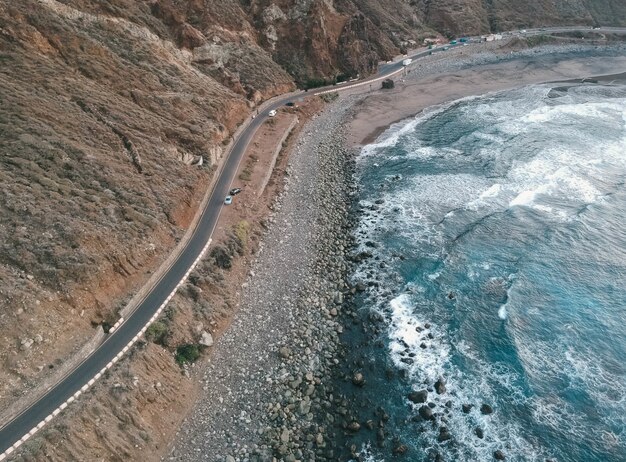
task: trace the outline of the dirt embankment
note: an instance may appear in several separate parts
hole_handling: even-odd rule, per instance
[[[95,333],[94,325],[115,321],[120,308],[167,255],[191,221],[230,136],[247,115],[255,101],[292,89],[291,78],[265,55],[258,59],[250,58],[250,68],[263,69],[265,79],[255,76],[247,91],[238,94],[213,76],[209,65],[196,63],[192,50],[176,42],[176,28],[161,21],[147,5],[129,1],[127,9],[114,9],[111,3],[29,1],[0,3],[0,256],[0,407],[4,408],[50,376]]]
[[[184,416],[195,403],[203,385],[197,376],[196,358],[211,358],[212,343],[220,337],[238,310],[240,289],[248,274],[250,263],[255,257],[275,196],[281,189],[288,155],[303,124],[323,106],[321,100],[313,98],[297,107],[280,109],[278,116],[264,124],[253,139],[239,169],[234,185],[242,188],[242,192],[234,196],[233,204],[224,208],[214,235],[214,243],[208,255],[199,265],[165,310],[163,315],[147,332],[145,341],[141,342],[83,397],[21,448],[16,460],[157,460],[162,456]],[[277,151],[277,158],[269,181],[260,193]],[[292,130],[283,144],[278,144],[288,128]],[[291,126],[296,117],[300,123]]]

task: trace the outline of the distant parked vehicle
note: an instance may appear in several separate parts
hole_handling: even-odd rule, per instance
[[[268,112],[268,116],[271,117],[272,117],[276,116],[277,112],[276,110],[272,110]]]
[[[411,58],[407,58],[402,61],[402,65],[405,66],[407,66],[412,63],[412,59]]]
[[[234,188],[229,191],[229,194],[232,196],[239,194],[242,190],[241,188]]]
[[[290,101],[291,102],[288,102],[284,105],[290,107],[296,106],[295,105],[295,103]]]
[[[225,197],[224,203],[225,205],[229,205],[232,204],[232,200],[233,200],[232,196],[229,195]]]

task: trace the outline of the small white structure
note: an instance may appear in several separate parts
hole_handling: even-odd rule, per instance
[[[484,36],[485,41],[489,42],[494,41],[501,40],[503,39],[503,35],[501,34],[491,34],[487,36]]]

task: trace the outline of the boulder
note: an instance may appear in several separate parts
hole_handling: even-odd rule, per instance
[[[361,427],[360,423],[356,421],[352,421],[346,426],[347,430],[353,433],[357,433],[360,429]]]
[[[290,357],[291,355],[291,350],[287,347],[281,347],[279,350],[279,354],[281,358],[286,359]]]
[[[505,460],[505,456],[503,452],[500,450],[496,450],[493,454],[495,460]]]
[[[447,441],[451,439],[451,435],[447,427],[441,427],[439,432],[438,439],[439,442],[443,442]]]
[[[474,431],[477,437],[481,439],[485,438],[484,437],[484,432],[481,427],[476,427]]]
[[[471,404],[463,404],[462,407],[462,412],[465,414],[471,413],[470,412],[473,407],[473,405]]]
[[[202,331],[201,338],[199,342],[199,344],[204,346],[209,347],[213,346],[214,342],[213,338],[211,334],[205,331]]]
[[[395,456],[406,454],[407,450],[408,452],[408,447],[404,444],[399,443],[395,444],[392,450],[392,454]]]
[[[482,404],[480,410],[480,412],[484,415],[488,415],[493,413],[493,409],[490,405],[486,404]]]
[[[428,395],[428,391],[424,389],[425,390],[413,391],[408,395],[408,399],[412,402],[417,404],[418,403],[425,403],[427,400]]]
[[[439,378],[435,383],[434,386],[435,390],[437,393],[438,394],[442,394],[446,392],[445,382],[443,378]]]
[[[365,383],[365,380],[363,374],[360,372],[355,372],[352,378],[352,383],[356,386],[362,387]]]
[[[425,420],[432,420],[434,419],[432,410],[429,406],[425,405],[421,407],[420,406],[419,412],[418,410],[420,416]]]

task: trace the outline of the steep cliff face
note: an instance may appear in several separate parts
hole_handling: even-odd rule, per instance
[[[478,34],[514,29],[554,25],[591,25],[595,24],[626,25],[626,5],[618,0],[530,0],[526,1],[506,0],[364,0],[252,0],[242,3],[242,9],[258,32],[260,44],[301,84],[311,79],[331,78],[341,75],[352,76],[373,71],[380,60],[385,60],[422,41],[424,37],[442,35],[452,36]]]

